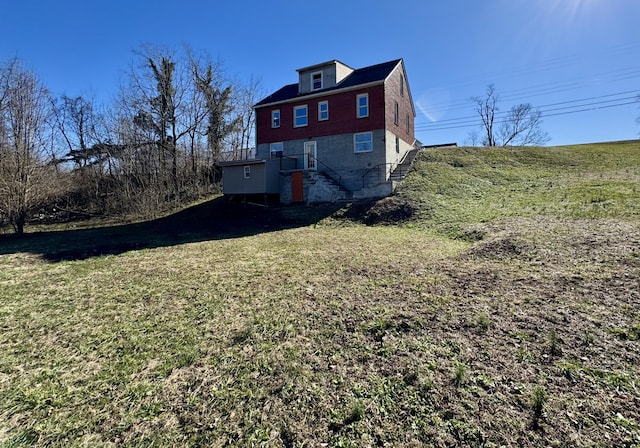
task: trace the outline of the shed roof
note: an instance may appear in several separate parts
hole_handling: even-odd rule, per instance
[[[316,64],[298,69],[297,68],[297,72],[301,72],[308,71],[334,64],[339,64],[348,68],[353,69],[346,64],[338,60],[334,59],[334,60],[327,61],[322,63]]]

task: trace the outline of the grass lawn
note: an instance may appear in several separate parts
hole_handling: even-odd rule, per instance
[[[0,447],[82,447],[247,446],[299,447],[440,446],[640,446],[640,142],[565,147],[504,149],[453,148],[423,151],[396,196],[371,204],[238,210],[217,199],[152,222],[99,228],[37,229],[21,240],[0,235]]]

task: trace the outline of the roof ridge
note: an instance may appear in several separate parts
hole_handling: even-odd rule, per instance
[[[334,92],[346,88],[356,88],[361,85],[376,83],[385,81],[387,77],[403,59],[400,58],[356,69],[334,86],[320,91],[307,92],[300,94],[298,90],[299,83],[287,84],[256,103],[254,107],[256,107],[290,101],[308,96]]]
[[[390,64],[396,65],[403,60],[402,58],[398,58],[398,59],[391,60],[384,62],[379,63],[353,70],[355,71],[368,69],[385,65]]]

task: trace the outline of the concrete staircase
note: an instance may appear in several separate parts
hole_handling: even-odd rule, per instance
[[[338,202],[389,196],[393,193],[397,184],[407,176],[418,153],[419,148],[414,148],[406,153],[403,159],[390,174],[390,177],[385,181],[372,184],[363,185],[359,188],[347,189],[329,174],[322,171],[310,170],[304,170],[304,200],[307,204],[329,202]],[[292,198],[281,194],[281,200],[284,199],[284,203],[290,203]],[[284,191],[290,191],[292,185],[289,183],[284,187]]]
[[[390,174],[389,180],[394,182],[398,182],[402,181],[406,177],[410,170],[420,149],[421,148],[413,148],[405,154],[405,156],[403,159]]]
[[[307,170],[305,173],[305,200],[307,203],[330,202],[335,202],[348,200],[352,198],[352,193],[344,189],[332,178],[328,175],[322,172],[311,170]]]

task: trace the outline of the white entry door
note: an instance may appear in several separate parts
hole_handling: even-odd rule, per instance
[[[317,157],[316,142],[314,141],[304,142],[304,169],[317,169],[316,158]]]

